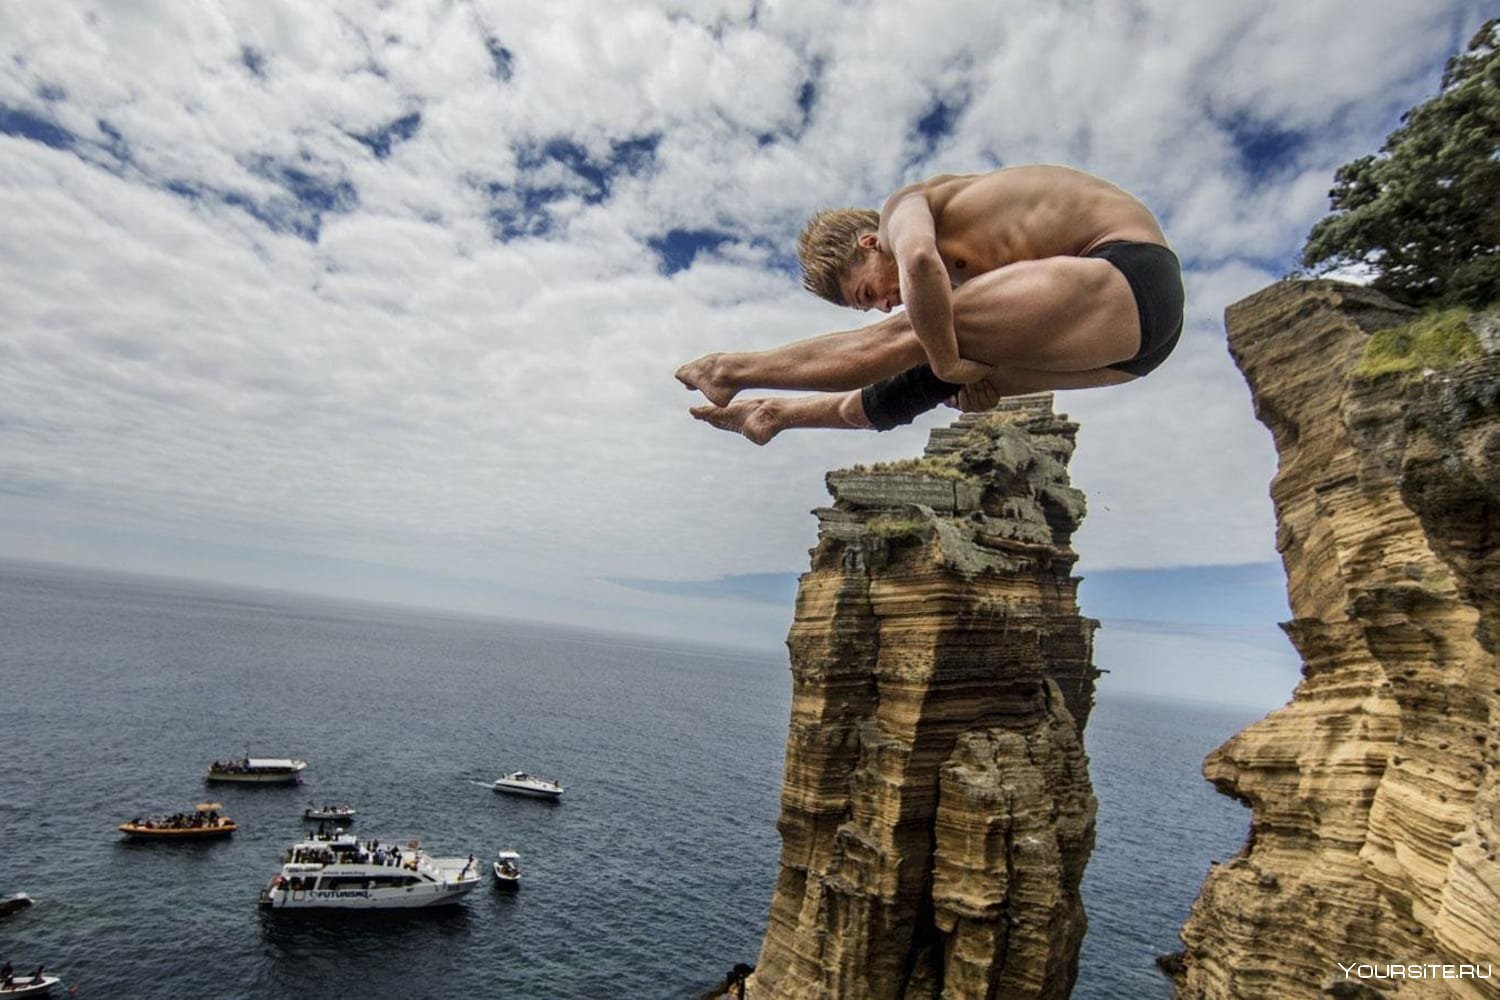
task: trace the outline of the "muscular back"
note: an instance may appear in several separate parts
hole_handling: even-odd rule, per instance
[[[904,198],[920,193],[928,202],[934,221],[937,247],[954,283],[1014,262],[1063,255],[1078,256],[1107,241],[1132,240],[1166,245],[1165,237],[1151,212],[1129,193],[1092,175],[1060,166],[1024,166],[971,175],[939,175],[897,191],[887,203],[883,217]]]

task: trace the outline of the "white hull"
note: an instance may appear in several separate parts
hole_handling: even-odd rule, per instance
[[[455,904],[479,883],[478,878],[453,885],[421,885],[405,888],[361,890],[347,889],[319,890],[271,890],[263,895],[262,906],[275,910],[387,910],[428,908]]]
[[[539,789],[534,787],[509,785],[500,782],[496,782],[493,789],[499,793],[550,800],[558,800],[563,792],[559,790]]]
[[[41,984],[30,985],[30,976],[18,977],[13,987],[9,988],[0,987],[0,997],[8,998],[13,997],[40,997],[48,995],[53,986],[59,983],[59,977],[43,974]]]

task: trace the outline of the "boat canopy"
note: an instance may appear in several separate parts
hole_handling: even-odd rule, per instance
[[[256,769],[278,769],[291,770],[298,769],[303,762],[299,760],[284,758],[246,758],[244,762],[246,766]]]

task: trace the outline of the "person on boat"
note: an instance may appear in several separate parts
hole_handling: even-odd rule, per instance
[[[30,980],[26,985],[34,986],[43,984],[44,978],[43,972],[44,966],[40,963],[36,968]]]
[[[964,410],[989,409],[1005,396],[1048,390],[1112,386],[1135,380],[1154,370],[1171,353],[1181,335],[1184,301],[1180,266],[1155,218],[1142,202],[1107,181],[1070,168],[1037,164],[968,175],[941,174],[895,191],[879,213],[869,209],[838,209],[816,214],[798,238],[805,287],[837,305],[888,312],[904,304],[904,312],[857,330],[825,335],[767,351],[707,355],[678,368],[676,378],[708,400],[690,411],[694,417],[763,445],[783,430],[794,428],[891,429],[946,401]],[[817,396],[734,399],[745,388],[817,390]]]
[[[14,970],[12,964],[7,960],[0,968],[0,986],[9,987],[13,985],[14,975]]]

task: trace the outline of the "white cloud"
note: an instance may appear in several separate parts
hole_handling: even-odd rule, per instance
[[[1122,389],[1059,395],[1059,407],[1084,423],[1073,477],[1091,496],[1091,515],[1077,541],[1086,568],[1249,562],[1271,557],[1270,445],[1223,345],[1223,306],[1272,280],[1320,213],[1336,164],[1375,148],[1400,111],[1434,89],[1442,62],[1480,18],[1477,3],[1369,5],[1317,0],[1260,5],[941,3],[914,26],[908,5],[808,3],[498,3],[60,5],[0,8],[0,232],[0,494],[0,553],[80,559],[77,539],[102,533],[280,552],[281,565],[345,559],[494,584],[494,610],[627,618],[669,605],[596,582],[608,576],[696,579],[803,567],[827,468],[914,454],[947,410],[897,434],[792,433],[761,450],[690,420],[672,368],[710,349],[760,349],[862,321],[809,297],[773,266],[807,213],[826,204],[875,203],[900,183],[931,173],[1039,160],[1068,161],[1133,189],[1157,211],[1189,268],[1189,327],[1177,356],[1149,379]],[[669,277],[644,242],[673,230],[725,232],[732,241]],[[1297,138],[1288,161],[1256,174],[1241,161],[1234,132],[1270,127]],[[955,127],[928,152],[915,124],[943,100]],[[150,544],[120,542],[109,559],[150,570]],[[724,634],[723,612],[672,605],[708,633]],[[72,136],[70,149],[35,141],[42,121]],[[249,578],[250,569],[221,552],[211,572]]]

